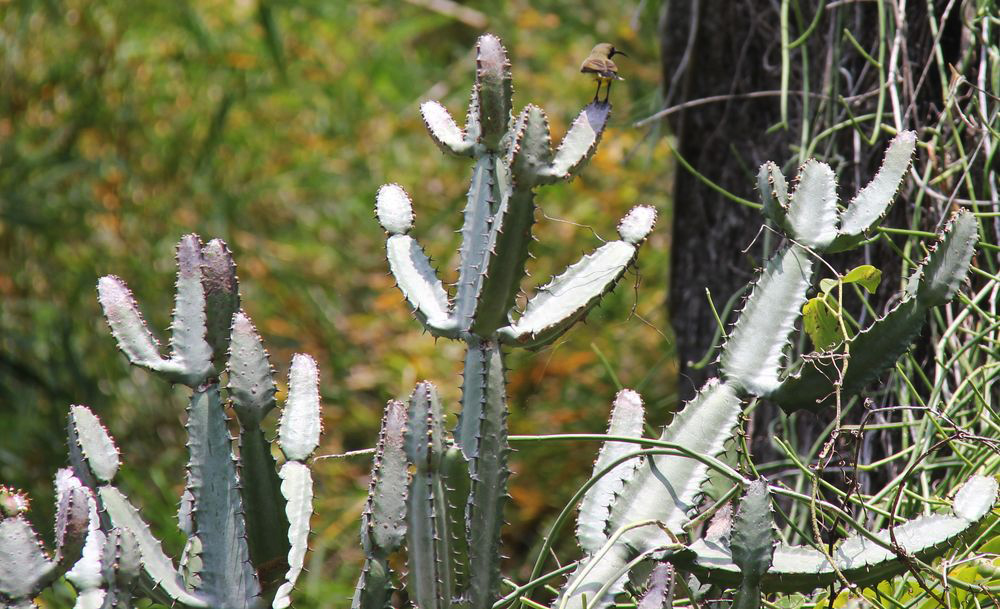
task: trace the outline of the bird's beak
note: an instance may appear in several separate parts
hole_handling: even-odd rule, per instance
[[[611,56],[618,55],[622,55],[628,57],[628,56],[625,52],[615,49],[611,52]]]

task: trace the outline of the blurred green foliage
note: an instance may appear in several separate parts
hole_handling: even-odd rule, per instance
[[[175,555],[179,552],[172,499],[180,494],[184,458],[183,399],[128,364],[118,352],[96,306],[96,278],[109,272],[126,278],[156,332],[169,325],[174,244],[183,233],[226,239],[239,266],[243,304],[262,333],[282,377],[294,351],[309,352],[320,362],[326,431],[320,453],[331,454],[372,446],[385,400],[406,395],[418,379],[433,380],[452,404],[457,400],[462,346],[422,335],[385,270],[382,232],[372,216],[374,192],[382,182],[399,182],[414,196],[418,236],[452,280],[468,165],[440,154],[425,132],[417,109],[421,100],[436,97],[461,116],[472,79],[472,45],[484,29],[500,35],[512,58],[517,109],[530,101],[547,109],[556,139],[592,94],[593,83],[577,71],[592,44],[607,39],[630,54],[618,63],[627,81],[614,87],[612,125],[582,178],[542,192],[533,275],[528,290],[613,234],[616,220],[635,202],[659,207],[662,219],[633,277],[563,343],[537,353],[517,353],[510,358],[511,432],[602,432],[617,382],[643,390],[654,425],[662,422],[674,401],[675,365],[663,310],[671,217],[665,194],[671,165],[666,143],[632,128],[632,121],[657,109],[659,69],[655,41],[656,3],[474,2],[461,6],[446,0],[396,2],[71,0],[0,2],[0,414],[0,481],[26,488],[36,499],[33,518],[42,530],[51,523],[51,477],[65,459],[64,419],[70,403],[87,403],[109,426],[124,454],[124,485]],[[320,460],[311,570],[301,588],[302,607],[341,607],[349,596],[362,559],[356,535],[370,464],[365,458]],[[597,449],[568,451],[550,443],[515,454],[505,550],[512,569],[538,539],[537,532],[585,477]]]

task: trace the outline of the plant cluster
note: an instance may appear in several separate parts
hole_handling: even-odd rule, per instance
[[[764,216],[783,240],[759,274],[720,352],[719,371],[655,438],[646,438],[642,397],[630,389],[619,392],[593,474],[548,533],[528,581],[505,593],[501,567],[501,536],[509,475],[505,349],[545,347],[593,310],[629,269],[657,219],[653,207],[636,206],[618,223],[619,236],[573,264],[516,307],[529,256],[537,187],[572,178],[595,152],[612,108],[605,102],[588,104],[553,151],[545,112],[530,104],[513,117],[513,90],[507,54],[497,37],[485,34],[477,43],[476,76],[463,129],[437,101],[420,107],[430,135],[444,151],[474,160],[461,233],[457,284],[450,292],[411,233],[415,219],[410,198],[398,184],[383,185],[376,197],[376,215],[385,231],[388,266],[421,325],[434,336],[465,342],[466,352],[457,425],[446,430],[446,411],[432,383],[419,382],[407,402],[389,401],[383,417],[360,530],[365,559],[352,602],[353,609],[385,609],[401,593],[417,609],[484,609],[543,604],[531,597],[563,574],[569,578],[550,602],[559,609],[606,608],[627,591],[645,608],[672,606],[676,597],[693,606],[733,589],[733,607],[760,608],[762,592],[806,593],[839,583],[850,590],[874,586],[908,570],[913,572],[949,552],[988,519],[999,492],[989,462],[971,463],[947,508],[906,520],[877,503],[845,496],[842,506],[768,481],[758,473],[741,437],[744,410],[767,398],[789,412],[835,410],[838,418],[849,402],[907,351],[931,311],[952,301],[969,273],[978,237],[977,219],[966,210],[955,213],[911,274],[891,309],[860,330],[843,305],[845,290],[878,284],[878,270],[862,266],[813,286],[824,255],[860,247],[885,215],[916,151],[916,133],[899,132],[889,145],[879,172],[846,206],[838,202],[834,172],[825,162],[807,160],[790,189],[778,166],[766,162],[757,174]],[[317,367],[308,355],[294,356],[276,441],[278,460],[260,424],[276,405],[274,373],[255,327],[241,307],[235,265],[224,241],[181,238],[169,356],[163,356],[125,282],[114,276],[100,278],[97,293],[113,335],[131,363],[191,389],[187,423],[189,458],[177,521],[187,541],[177,563],[165,553],[136,508],[114,483],[119,467],[118,448],[99,420],[86,406],[71,406],[68,429],[71,467],[57,473],[56,552],[49,559],[24,516],[26,498],[0,487],[0,600],[12,607],[30,607],[38,593],[64,574],[78,593],[78,608],[129,607],[134,596],[185,608],[287,608],[306,554],[313,495],[310,462],[321,431]],[[801,543],[792,543],[775,514],[794,527],[777,500],[807,507],[816,534],[819,520],[839,522],[841,539],[835,542],[798,531]],[[577,535],[583,558],[543,574],[549,550],[578,502]],[[711,497],[714,520],[701,531],[701,509],[714,475],[728,480],[729,490]],[[799,320],[817,350],[798,358],[789,357]],[[872,532],[848,506],[851,502],[877,511],[886,525]],[[240,437],[231,438],[227,407],[235,413]],[[405,578],[395,570],[405,560]]]

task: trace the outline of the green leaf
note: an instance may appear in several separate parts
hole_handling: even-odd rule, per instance
[[[841,280],[844,284],[853,283],[857,283],[870,293],[874,293],[881,281],[882,273],[879,269],[871,265],[861,265],[848,272]]]
[[[815,297],[804,304],[802,309],[803,319],[803,327],[813,343],[815,351],[824,351],[844,338],[838,317],[824,297]]]
[[[828,294],[837,286],[839,282],[835,279],[825,278],[820,281],[820,289],[824,294]]]

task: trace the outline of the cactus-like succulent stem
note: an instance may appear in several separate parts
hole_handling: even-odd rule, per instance
[[[205,593],[210,602],[219,607],[242,607],[261,593],[250,562],[240,493],[237,487],[236,468],[227,423],[217,384],[213,384],[193,393],[188,410],[188,423],[190,459],[188,463],[189,487],[194,499],[191,512],[194,529],[192,535],[197,536],[202,549],[201,555],[202,569],[198,571],[200,582],[199,590]]]
[[[504,343],[531,348],[536,348],[551,343],[582,318],[600,302],[601,297],[613,289],[622,276],[635,260],[639,245],[652,228],[656,216],[651,207],[639,206],[625,217],[631,219],[643,218],[644,227],[633,226],[633,221],[624,224],[628,238],[636,241],[622,240],[609,242],[571,266],[561,275],[552,279],[549,283],[539,289],[537,294],[528,301],[524,314],[515,322],[499,330],[499,337]]]
[[[956,214],[945,228],[939,240],[927,258],[911,275],[902,300],[892,310],[842,345],[835,345],[830,352],[847,352],[850,362],[845,375],[839,358],[826,353],[807,358],[799,371],[783,380],[771,396],[787,413],[802,409],[814,411],[834,403],[835,391],[839,389],[841,400],[851,397],[891,366],[909,347],[922,328],[927,311],[950,300],[968,273],[977,235],[976,221],[971,213],[963,211]]]
[[[761,579],[771,566],[777,540],[777,533],[775,528],[770,494],[767,482],[764,478],[755,481],[748,486],[740,502],[739,509],[733,519],[730,537],[730,544],[734,563],[737,564],[742,574],[741,582],[734,599],[734,608],[743,609],[759,609],[761,602]]]
[[[418,318],[433,335],[461,339],[468,344],[459,417],[454,445],[442,438],[433,477],[415,476],[408,489],[407,533],[411,597],[420,609],[451,606],[469,609],[489,607],[499,595],[499,549],[508,474],[505,382],[500,341],[517,346],[539,347],[552,341],[587,314],[624,274],[655,222],[655,209],[641,206],[629,213],[618,228],[622,239],[605,245],[542,288],[516,323],[511,318],[531,251],[535,187],[571,177],[592,155],[607,123],[610,104],[591,104],[583,109],[556,151],[552,150],[547,118],[541,109],[530,104],[511,122],[513,88],[506,53],[497,37],[487,34],[478,40],[476,74],[463,131],[440,102],[425,102],[420,110],[432,139],[445,151],[475,158],[463,216],[457,284],[452,302],[422,248],[408,235],[413,225],[412,203],[400,186],[383,185],[376,198],[376,215],[387,233],[388,262],[399,287]],[[389,584],[372,539],[361,536],[368,557],[355,594],[355,608],[386,602]],[[364,519],[371,523],[373,502],[381,496],[373,482]],[[411,466],[422,467],[410,454]],[[412,411],[407,426],[415,425]]]
[[[780,544],[774,550],[772,564],[761,579],[761,589],[765,591],[806,591],[829,585],[838,579],[838,572],[857,585],[869,585],[905,571],[907,567],[891,547],[889,529],[884,529],[864,536],[855,534],[840,542],[833,550],[834,567],[823,552],[811,547]],[[997,481],[992,477],[972,476],[956,494],[951,515],[934,514],[917,518],[894,527],[895,538],[904,553],[920,558],[935,556],[950,548],[988,514],[997,500]],[[690,547],[694,554],[693,563],[684,566],[706,581],[729,586],[738,585],[743,576],[739,567],[734,563],[731,550],[725,543],[696,540]]]
[[[685,456],[673,455],[655,455],[645,460],[628,480],[612,509],[609,523],[610,531],[645,522],[660,522],[675,535],[683,535],[682,528],[694,508],[708,473],[708,465]],[[623,589],[622,568],[639,555],[674,544],[674,540],[664,531],[648,526],[626,531],[609,547],[582,562],[579,573],[572,577],[561,593],[559,607],[579,608],[584,594],[589,596],[588,606],[597,609],[608,607],[616,594]],[[697,453],[714,456],[723,452],[725,442],[733,436],[741,410],[741,400],[735,387],[712,379],[702,390],[664,429],[659,439],[685,446]],[[599,599],[594,597],[598,590],[606,590]]]
[[[499,39],[495,35],[487,34],[480,37],[477,44],[477,53],[476,88],[479,108],[480,142],[487,150],[496,151],[508,128],[512,110],[511,103],[513,91],[509,63],[505,49]]]
[[[260,423],[266,414],[276,406],[275,395],[276,387],[267,353],[253,324],[245,312],[241,311],[234,316],[229,350],[227,389],[239,423],[240,486],[250,557],[264,588],[272,588],[287,568],[287,557],[290,547],[286,536],[273,533],[288,530],[288,522],[285,513],[285,500],[281,493],[277,464]]]
[[[455,593],[451,570],[450,533],[448,529],[447,506],[440,465],[444,449],[444,433],[441,408],[435,389],[430,383],[424,382],[417,385],[411,397],[406,423],[405,442],[406,455],[415,470],[411,478],[406,499],[408,522],[406,530],[409,558],[409,585],[415,606],[420,609],[448,609]]]
[[[172,382],[183,382],[193,389],[188,411],[189,451],[187,482],[178,513],[179,528],[188,536],[178,571],[129,500],[112,483],[118,468],[117,448],[97,418],[83,406],[72,407],[69,426],[71,461],[80,480],[95,490],[102,523],[97,533],[108,536],[102,559],[96,549],[79,575],[82,603],[128,603],[137,563],[141,562],[140,585],[144,594],[157,602],[186,609],[209,607],[240,609],[290,606],[290,594],[304,565],[312,506],[312,479],[307,463],[319,442],[321,427],[317,364],[308,356],[295,355],[290,371],[289,392],[279,425],[278,443],[287,460],[278,470],[260,423],[274,406],[276,388],[268,356],[249,317],[239,309],[238,283],[232,258],[224,242],[216,239],[203,246],[196,234],[183,237],[177,247],[178,270],[170,358],[163,358],[123,280],[109,276],[99,280],[98,295],[118,345],[133,364],[148,368]],[[228,396],[240,425],[240,461],[235,458],[216,367],[227,352]],[[101,561],[101,586],[89,577]]]
[[[747,300],[742,312],[723,349],[720,366],[723,378],[749,395],[766,396],[778,388],[782,359],[795,323],[806,300],[806,292],[811,283],[812,273],[812,257],[797,244],[790,244],[771,258]]]
[[[587,492],[581,501],[577,529],[577,535],[580,545],[587,554],[593,554],[607,541],[609,521],[613,504],[638,466],[638,461],[619,463],[614,469],[603,476]],[[638,393],[627,389],[619,392],[614,401],[607,435],[639,438],[642,434],[644,412],[641,398]],[[636,449],[628,443],[608,441],[603,444],[593,469],[595,475],[623,456]]]
[[[481,373],[474,382],[483,383],[478,393],[479,404],[469,404],[463,395],[462,421],[464,428],[462,442],[471,446],[468,453],[471,486],[466,511],[466,532],[468,539],[469,563],[469,586],[466,598],[472,608],[488,606],[499,596],[500,576],[500,532],[503,521],[503,512],[507,497],[507,483],[510,473],[506,463],[509,450],[507,439],[507,410],[503,362],[501,348],[494,340],[468,346],[482,362]],[[470,376],[467,369],[467,385]]]
[[[796,186],[791,194],[786,217],[791,236],[801,245],[818,250],[824,250],[837,236],[837,198],[835,177],[832,168],[825,163],[810,159],[803,164],[795,181]]]
[[[406,532],[408,469],[407,457],[404,448],[404,437],[407,419],[407,407],[402,402],[391,400],[386,405],[375,453],[368,498],[361,519],[361,539],[366,559],[352,602],[352,609],[384,609],[389,606],[393,590],[392,575],[387,558],[402,546]]]

